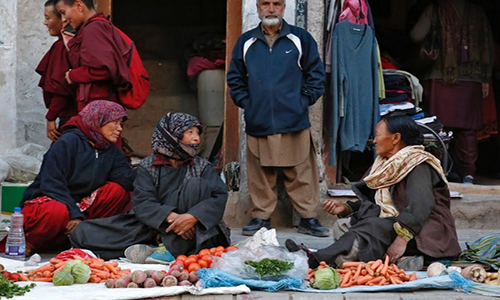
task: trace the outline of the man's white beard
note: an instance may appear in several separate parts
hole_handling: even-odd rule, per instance
[[[261,18],[263,25],[268,26],[275,26],[280,24],[282,19],[281,17],[269,18],[264,17],[262,18]]]

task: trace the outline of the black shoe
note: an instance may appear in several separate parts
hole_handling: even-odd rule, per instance
[[[319,237],[326,237],[330,236],[329,229],[321,225],[317,219],[315,218],[306,219],[302,218],[299,225],[298,230],[299,233],[308,234]]]
[[[285,242],[285,246],[288,250],[290,252],[296,252],[300,250],[301,250],[305,252],[308,258],[308,264],[310,268],[314,269],[318,267],[319,265],[318,261],[314,256],[312,253],[305,245],[301,244],[301,246],[298,246],[293,240],[289,239],[288,238]]]
[[[253,218],[248,225],[244,226],[242,230],[242,234],[246,236],[250,236],[254,235],[257,231],[264,227],[268,229],[272,228],[271,227],[270,219],[265,220],[263,219],[257,218]]]

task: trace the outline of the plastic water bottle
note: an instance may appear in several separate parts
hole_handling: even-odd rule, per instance
[[[16,207],[13,214],[11,216],[11,227],[8,234],[6,242],[6,249],[5,254],[6,258],[17,260],[25,260],[25,251],[26,247],[25,236],[23,226],[23,221],[24,217],[22,213],[20,207]]]

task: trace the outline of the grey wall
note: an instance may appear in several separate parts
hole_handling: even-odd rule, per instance
[[[43,2],[28,0],[12,0],[0,2],[0,95],[2,95],[2,106],[0,110],[0,153],[8,149],[19,147],[28,142],[49,146],[49,141],[46,137],[45,114],[46,110],[43,103],[41,90],[38,86],[39,76],[34,70],[38,63],[54,41],[43,24]]]

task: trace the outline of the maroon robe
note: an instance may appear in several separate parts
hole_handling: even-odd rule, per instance
[[[97,17],[104,18],[104,14],[98,12],[80,27],[76,36],[70,40],[68,44],[69,50],[69,57],[72,68],[69,74],[71,81],[78,84],[77,96],[78,110],[80,111],[85,105],[94,100],[107,100],[118,102],[116,93],[123,90],[126,91],[131,88],[131,82],[127,66],[124,57],[130,50],[130,46],[125,42],[119,33],[110,22],[102,20],[93,20]]]
[[[36,72],[42,76],[38,85],[42,88],[45,105],[48,111],[45,117],[49,121],[53,121],[60,117],[59,128],[67,122],[70,118],[78,113],[75,98],[76,86],[68,84],[65,78],[65,74],[70,68],[68,53],[61,38],[59,38],[44,56],[37,67]]]

